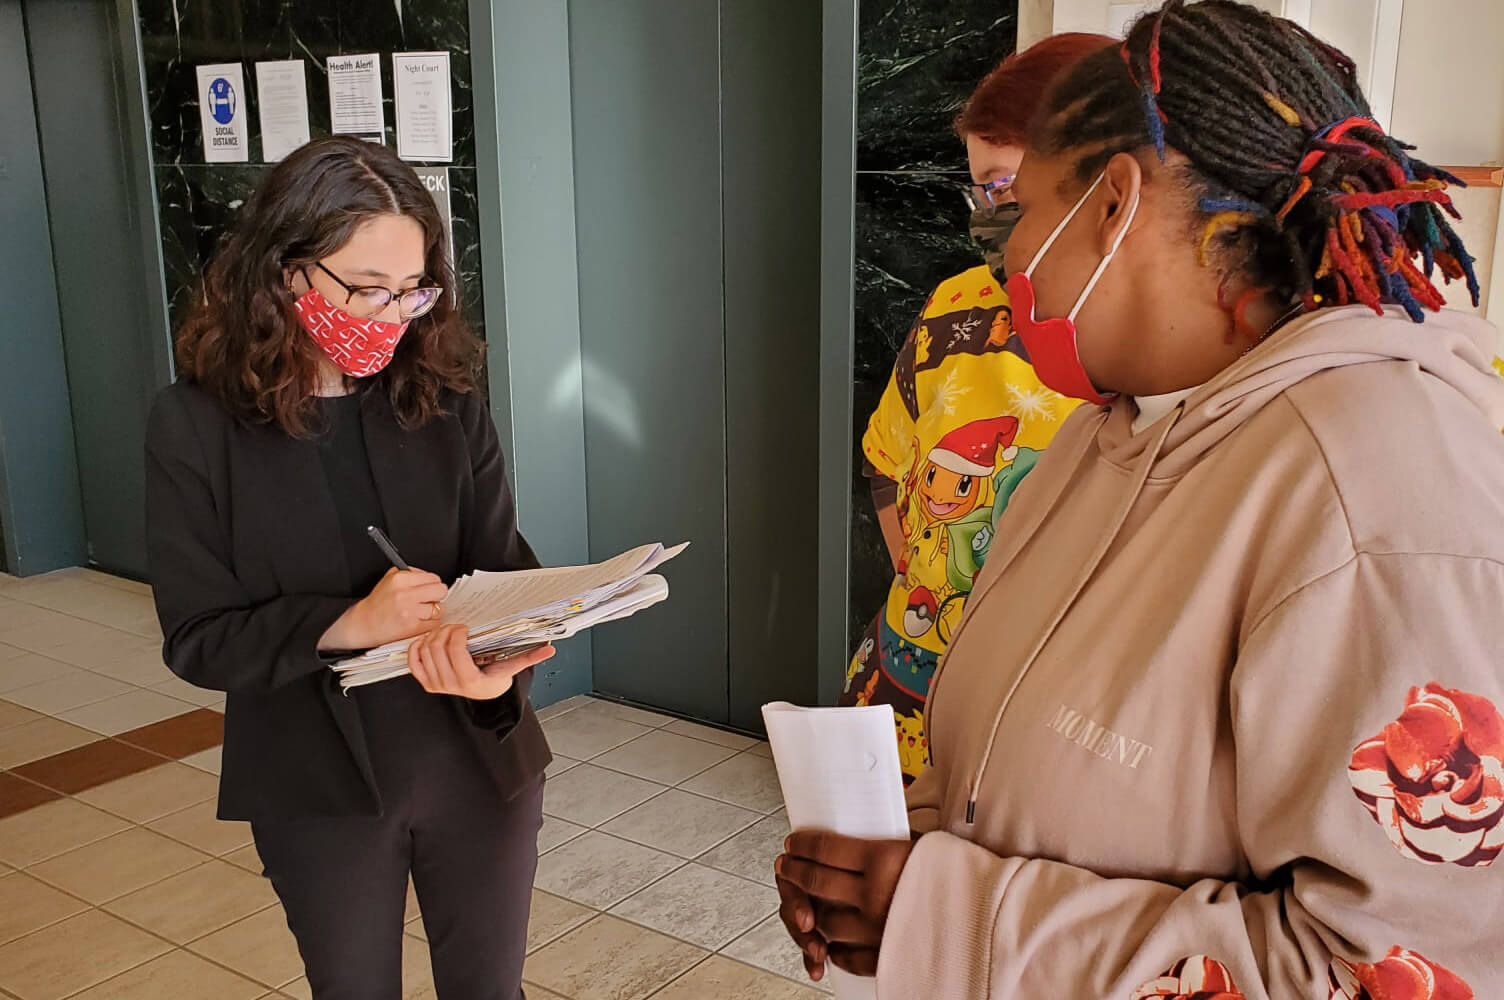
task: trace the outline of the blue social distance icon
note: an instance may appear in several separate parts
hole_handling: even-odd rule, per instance
[[[211,115],[215,121],[223,125],[229,125],[234,118],[236,107],[236,95],[233,87],[227,79],[219,77],[210,84],[208,98]]]

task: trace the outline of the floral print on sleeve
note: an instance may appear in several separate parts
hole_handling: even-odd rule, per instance
[[[1160,976],[1140,986],[1133,994],[1131,1000],[1245,1000],[1244,994],[1237,988],[1227,967],[1220,962],[1205,956],[1198,955],[1182,959]]]
[[[1449,970],[1412,951],[1395,946],[1391,948],[1383,960],[1372,964],[1353,964],[1341,959],[1334,959],[1329,970],[1330,1000],[1475,1000],[1475,994],[1465,981]]]
[[[1453,864],[1464,867],[1490,866],[1504,848],[1504,718],[1487,698],[1434,683],[1411,689],[1401,716],[1354,749],[1348,775],[1357,796],[1403,856],[1429,864]]]

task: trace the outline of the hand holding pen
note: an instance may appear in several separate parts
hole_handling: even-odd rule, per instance
[[[453,695],[480,701],[501,697],[509,691],[517,674],[552,657],[555,652],[551,644],[541,643],[500,654],[472,657],[468,649],[468,628],[460,623],[435,628],[442,615],[442,605],[435,600],[433,616],[423,621],[434,623],[410,645],[408,652],[408,667],[415,678],[428,693]],[[367,532],[395,566],[384,580],[403,575],[419,574],[409,567],[383,532],[377,526],[370,526]]]
[[[378,527],[371,526],[367,533],[394,564],[367,596],[354,604],[325,632],[318,645],[321,650],[349,650],[366,649],[389,642],[419,636],[438,627],[443,613],[442,602],[449,589],[438,576],[409,566]]]

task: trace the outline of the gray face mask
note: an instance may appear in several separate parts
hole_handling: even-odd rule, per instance
[[[1001,283],[1005,278],[1004,253],[1007,242],[1021,214],[1019,205],[1009,202],[998,207],[990,213],[978,210],[972,213],[969,228],[972,239],[981,250],[989,269]]]

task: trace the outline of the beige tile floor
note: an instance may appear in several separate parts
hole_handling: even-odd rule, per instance
[[[599,700],[579,697],[540,712],[557,759],[550,769],[526,966],[529,998],[540,1000],[816,1000],[824,994],[803,979],[798,955],[778,925],[770,864],[788,830],[767,746],[752,739]],[[283,914],[260,869],[247,824],[219,822],[212,811],[220,749],[216,747],[0,818],[0,996],[22,1000],[245,1000],[310,996]],[[74,570],[22,581],[0,575],[0,768],[11,768],[202,707],[221,709],[220,697],[179,682],[160,664],[158,632],[146,587],[88,571]],[[404,944],[405,998],[434,997],[421,915],[412,901]]]

